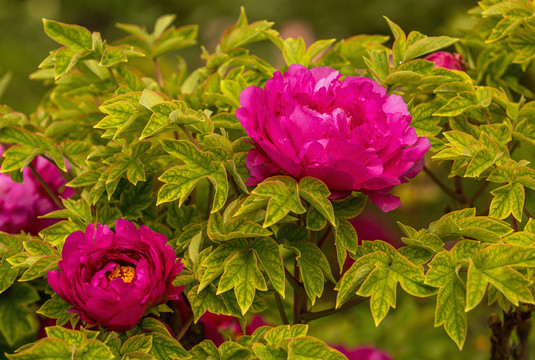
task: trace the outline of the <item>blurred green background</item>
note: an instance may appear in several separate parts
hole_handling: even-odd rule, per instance
[[[458,0],[335,0],[310,2],[301,0],[273,0],[269,1],[237,0],[220,1],[216,0],[163,0],[155,1],[133,0],[0,0],[0,76],[10,70],[12,77],[8,87],[0,97],[0,103],[8,104],[17,111],[29,112],[36,108],[37,104],[45,89],[41,83],[29,80],[28,76],[48,54],[48,52],[58,46],[43,33],[41,18],[47,18],[67,23],[83,25],[93,31],[99,31],[108,42],[125,35],[113,25],[118,22],[139,24],[151,29],[156,18],[163,14],[177,14],[175,25],[200,24],[199,43],[212,50],[223,29],[232,24],[238,17],[240,6],[244,6],[250,21],[267,19],[275,22],[275,29],[284,34],[292,36],[302,35],[306,40],[328,38],[340,39],[359,34],[389,34],[388,26],[382,16],[387,16],[407,31],[416,30],[428,35],[444,34],[455,35],[455,26],[467,24],[470,20],[466,13],[467,9],[476,5],[476,1]],[[199,61],[200,46],[187,57],[188,61]]]
[[[0,85],[0,102],[25,113],[32,112],[47,89],[39,82],[30,80],[29,76],[50,51],[58,46],[43,33],[41,18],[47,18],[67,23],[83,25],[92,31],[99,31],[108,42],[125,35],[113,25],[118,22],[142,25],[150,29],[158,17],[164,14],[177,14],[175,25],[199,24],[199,45],[183,53],[190,64],[190,71],[200,64],[200,44],[212,51],[223,30],[237,20],[240,6],[244,6],[250,22],[265,19],[275,22],[274,28],[284,36],[302,36],[307,40],[330,38],[342,39],[359,34],[391,34],[383,16],[389,17],[406,31],[416,30],[428,35],[456,35],[457,27],[470,27],[471,20],[466,11],[476,5],[476,1],[458,0],[336,0],[309,2],[293,0],[254,1],[250,0],[205,1],[193,0],[164,0],[156,1],[126,0],[0,0],[0,77],[7,72],[11,72],[11,80],[3,93]],[[486,318],[492,309],[480,307],[469,314],[469,331],[464,351],[460,353],[452,340],[448,338],[443,328],[434,328],[434,297],[424,300],[402,295],[400,290],[397,310],[392,310],[380,326],[375,328],[367,303],[337,316],[319,320],[311,325],[311,334],[335,344],[375,344],[393,354],[396,360],[423,359],[487,359],[490,346]],[[399,187],[396,194],[402,197],[402,208],[388,215],[376,211],[371,216],[379,216],[399,235],[394,220],[400,220],[417,228],[424,227],[441,215],[443,209],[436,206],[442,195],[435,185],[422,173],[411,184],[418,187],[420,196],[414,197],[409,184]],[[258,48],[263,56],[271,56],[266,49]]]

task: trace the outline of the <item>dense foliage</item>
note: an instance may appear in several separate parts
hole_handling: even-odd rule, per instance
[[[8,346],[22,345],[8,359],[63,358],[138,359],[345,359],[344,355],[308,333],[308,322],[366,302],[377,326],[395,306],[398,287],[411,296],[436,299],[435,326],[441,326],[461,350],[467,336],[467,313],[485,303],[503,311],[503,318],[491,315],[492,356],[527,356],[525,328],[534,307],[535,223],[533,212],[535,121],[535,103],[525,75],[535,57],[534,1],[483,0],[471,13],[477,20],[462,38],[428,37],[414,30],[407,34],[387,18],[394,37],[390,47],[386,35],[358,35],[344,40],[320,40],[307,47],[302,38],[282,38],[269,21],[248,22],[243,9],[236,23],[225,31],[213,53],[203,48],[204,67],[189,69],[179,50],[196,45],[197,26],[173,27],[175,16],[160,16],[151,32],[137,25],[117,24],[128,36],[111,42],[83,27],[44,19],[45,33],[62,46],[47,56],[32,77],[51,87],[35,111],[28,115],[0,105],[0,143],[4,148],[1,165],[0,194],[30,179],[58,206],[44,217],[60,220],[38,232],[0,233],[0,335]],[[424,228],[400,222],[403,247],[383,241],[359,241],[353,223],[367,206],[367,198],[385,210],[393,210],[391,189],[415,176],[422,169],[449,198],[442,215]],[[140,310],[147,315],[132,328],[115,327],[88,315],[77,317],[92,306],[72,288],[65,297],[68,280],[82,283],[90,263],[103,282],[86,291],[100,291],[107,286],[121,292],[137,283],[132,259],[166,257],[162,234],[184,266],[171,285],[166,279],[176,274],[174,261],[148,271],[156,283],[143,282],[149,297],[163,281],[169,289]],[[195,323],[208,322],[207,313],[236,317],[244,331],[252,313],[277,314],[276,326],[262,326],[236,339],[237,332],[229,333],[218,346],[205,334],[195,332]],[[280,70],[250,51],[249,43],[271,41],[286,63]],[[36,166],[37,161],[53,163],[73,193],[67,195],[44,180]],[[75,248],[74,238],[93,240],[93,224],[99,224],[104,251]],[[455,47],[457,66],[453,68],[436,57],[423,58],[447,47]],[[48,272],[55,278],[69,269],[72,273],[57,294],[45,280]],[[278,83],[300,71],[315,77],[296,91],[286,88],[309,75]],[[44,318],[57,319],[35,343],[35,334]],[[128,315],[130,300],[116,303],[129,319],[140,311],[139,306]],[[113,260],[117,271],[102,272],[99,266]],[[174,72],[162,72],[160,62],[174,62]],[[517,345],[511,346],[509,336],[518,329]],[[75,269],[66,267],[72,254],[77,256]],[[341,140],[340,129],[346,129],[348,139]],[[425,167],[420,159],[428,148]],[[295,106],[306,105],[297,116]],[[417,185],[410,196],[419,197]],[[176,298],[178,286],[184,294]]]

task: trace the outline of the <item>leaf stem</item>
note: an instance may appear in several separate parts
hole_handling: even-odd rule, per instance
[[[470,206],[473,206],[473,202],[479,197],[488,186],[489,184],[489,182],[485,181],[472,196],[468,199],[468,204],[469,202]]]
[[[456,199],[458,195],[457,194],[456,192],[451,189],[446,185],[433,173],[426,167],[424,166],[423,170],[431,179],[434,182],[445,192],[453,199]]]
[[[193,322],[194,318],[193,314],[190,314],[190,315],[175,338],[178,341],[182,340],[181,339],[187,331]]]
[[[154,58],[153,61],[155,72],[157,78],[158,84],[161,89],[163,89],[165,84],[163,78],[160,68],[157,58]]]
[[[54,165],[60,172],[63,178],[68,182],[72,180],[72,178],[69,174],[69,173],[64,171],[60,169],[53,159],[44,154],[41,154],[43,155],[39,155]]]
[[[317,245],[319,249],[320,248],[321,249],[331,232],[332,228],[333,227],[328,227],[328,228],[324,233],[322,237],[319,241]]]
[[[293,318],[294,324],[297,324],[299,320],[300,316],[300,303],[299,292],[294,287],[294,316]],[[299,269],[297,263],[297,259],[295,259],[294,266],[294,274],[293,278],[298,282],[299,276]]]
[[[303,287],[289,271],[285,268],[285,272],[286,278],[294,290],[304,294],[306,293]]]
[[[455,176],[453,180],[454,181],[455,191],[455,192],[460,200],[461,200],[461,204],[467,205],[467,200],[465,195],[464,192],[462,181],[462,178],[459,176]]]
[[[487,114],[487,113],[483,107],[482,110],[481,108],[484,117],[488,125],[491,125],[489,118]]]
[[[301,314],[300,321],[306,323],[316,319],[331,315],[336,313],[344,311],[362,303],[369,299],[365,297],[359,297],[346,303],[339,308],[338,309],[334,308],[329,309],[321,311],[311,312],[306,312]]]
[[[199,150],[202,150],[202,146],[198,143],[191,133],[184,125],[180,124],[179,126],[181,129],[192,142]]]
[[[514,216],[512,214],[511,217],[511,221],[513,228],[515,232],[518,232],[518,225],[516,220]]]
[[[213,199],[212,199],[214,191],[214,185],[210,183],[209,184],[208,194],[206,208],[205,219],[209,219],[212,208],[211,210],[211,204],[213,204]]]
[[[524,213],[530,218],[532,218],[531,214],[530,213],[527,209],[525,205],[523,208]]]
[[[281,297],[279,293],[275,292],[274,295],[277,305],[278,309],[283,325],[288,325],[289,323],[282,301]]]
[[[113,81],[117,88],[118,86],[119,88],[119,84],[113,72],[113,70],[109,67],[107,68],[110,75],[110,77]]]
[[[58,198],[56,195],[45,182],[35,168],[33,164],[29,164],[28,166],[32,173],[36,178],[47,193],[52,201],[60,208],[64,208],[63,204],[62,203]]]

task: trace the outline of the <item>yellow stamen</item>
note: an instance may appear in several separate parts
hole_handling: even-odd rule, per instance
[[[113,271],[109,274],[107,278],[110,281],[114,280],[119,277],[122,278],[125,283],[128,283],[132,282],[135,274],[135,268],[132,266],[117,265]]]

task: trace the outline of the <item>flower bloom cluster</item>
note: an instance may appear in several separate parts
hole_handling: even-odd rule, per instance
[[[48,272],[47,279],[53,290],[73,307],[69,312],[78,313],[81,319],[91,324],[97,323],[110,330],[123,331],[134,327],[149,308],[169,300],[177,300],[183,288],[171,284],[182,269],[181,259],[177,259],[173,249],[166,244],[166,237],[142,225],[138,230],[135,225],[127,220],[119,219],[115,225],[115,233],[104,225],[88,225],[85,232],[77,231],[68,236],[64,245],[58,270]]]
[[[435,63],[435,67],[440,67],[452,70],[458,70],[462,71],[466,70],[467,66],[463,59],[462,55],[457,53],[453,54],[445,51],[435,52],[424,59]]]
[[[393,187],[415,176],[423,167],[425,153],[430,147],[428,138],[417,136],[414,128],[410,127],[412,118],[403,99],[398,95],[388,95],[384,88],[369,78],[350,76],[340,80],[342,75],[336,70],[326,67],[307,68],[300,65],[291,65],[286,73],[275,72],[273,78],[267,81],[264,89],[254,86],[244,89],[240,96],[240,107],[235,113],[256,147],[248,152],[246,162],[250,175],[246,185],[254,185],[275,174],[287,174],[297,179],[307,176],[314,177],[324,182],[330,190],[333,198],[342,197],[353,191],[363,192],[384,211],[391,211],[400,205],[400,199],[389,193]]]
[[[58,209],[58,207],[54,202],[41,184],[28,167],[23,170],[24,183],[17,183],[12,181],[9,175],[0,173],[0,231],[16,234],[23,230],[35,235],[41,230],[53,224],[57,220],[49,219],[40,219],[37,217]],[[38,157],[32,162],[37,172],[48,186],[55,196],[61,196],[67,198],[74,194],[74,190],[70,188],[61,189],[66,182],[61,175],[60,171],[51,163],[41,157]],[[4,150],[0,145],[0,157]]]

